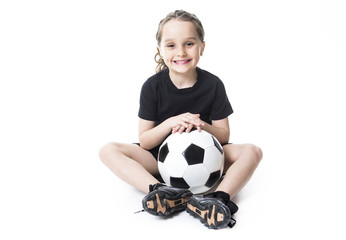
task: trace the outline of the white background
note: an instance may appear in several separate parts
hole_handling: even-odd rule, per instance
[[[120,236],[173,239],[179,237],[228,237],[232,239],[311,239],[315,237],[344,240],[346,236],[344,225],[345,207],[345,123],[346,37],[346,9],[343,1],[330,0],[252,1],[84,1],[14,1],[0,2],[0,239],[116,239]],[[206,34],[206,49],[199,66],[219,76],[223,81],[235,112],[230,118],[232,143],[250,142],[260,146],[264,153],[263,161],[250,182],[235,199],[241,210],[235,215],[238,222],[235,228],[216,231],[208,229],[184,212],[168,219],[157,218],[146,213],[132,214],[140,208],[143,195],[114,176],[98,159],[98,149],[108,141],[137,142],[137,115],[140,87],[147,78],[154,74],[155,35],[158,23],[168,13],[177,9],[183,9],[195,13],[203,23]]]

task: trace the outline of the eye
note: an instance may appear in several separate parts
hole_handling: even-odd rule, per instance
[[[173,48],[174,46],[174,44],[168,44],[167,47],[169,48]]]
[[[195,44],[192,42],[187,42],[186,45],[189,46],[193,46]]]

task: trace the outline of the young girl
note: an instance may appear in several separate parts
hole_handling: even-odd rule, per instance
[[[234,225],[235,221],[231,216],[239,209],[231,200],[244,186],[250,178],[261,160],[262,154],[260,148],[250,144],[228,144],[230,132],[228,117],[233,111],[226,94],[224,86],[220,79],[214,75],[197,67],[199,60],[205,50],[204,30],[200,21],[195,15],[181,10],[169,14],[161,21],[156,35],[158,47],[158,52],[155,57],[158,64],[157,73],[148,79],[143,85],[140,96],[139,123],[138,133],[140,144],[109,143],[100,150],[100,158],[109,169],[124,181],[147,194],[142,201],[145,210],[153,215],[167,216],[175,212],[185,210],[208,227],[216,229]],[[161,144],[169,134],[180,134],[185,131],[189,132],[195,128],[199,131],[204,130],[215,136],[223,146],[225,161],[224,171],[225,175],[215,192],[200,196],[193,196],[189,190],[174,188],[161,183],[154,176],[159,176],[157,160],[158,150]]]

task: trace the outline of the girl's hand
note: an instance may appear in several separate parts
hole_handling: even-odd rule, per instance
[[[173,126],[172,128],[172,132],[173,134],[177,132],[181,133],[180,134],[185,131],[188,132],[189,132],[193,129],[192,128],[196,127],[198,131],[201,131],[201,128],[206,124],[200,119],[200,115],[198,114],[185,113],[171,118],[170,121],[174,124],[178,123],[178,124]]]
[[[193,126],[193,124],[189,124],[189,126],[190,127],[186,128],[183,126],[179,125],[173,128],[172,129],[172,134],[176,133],[177,132],[181,133],[180,134],[184,132],[185,131],[188,133],[192,130]]]

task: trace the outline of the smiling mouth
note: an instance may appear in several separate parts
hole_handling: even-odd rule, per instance
[[[189,63],[192,59],[186,59],[184,60],[175,60],[173,61],[175,64],[182,65]]]

